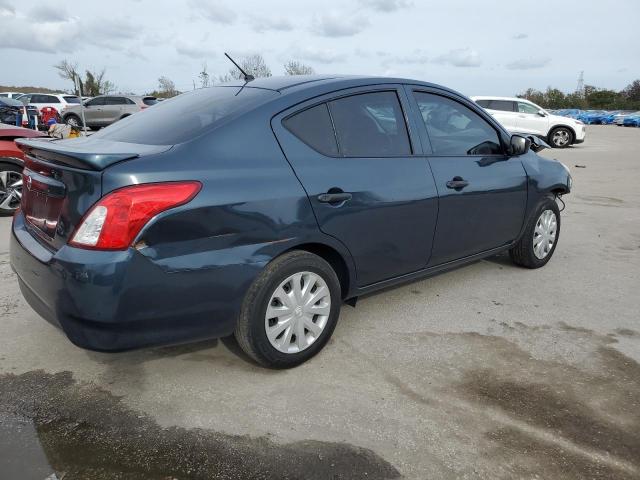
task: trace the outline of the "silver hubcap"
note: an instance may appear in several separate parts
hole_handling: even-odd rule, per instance
[[[22,193],[22,175],[19,173],[11,171],[0,171],[0,209],[9,210],[16,210],[20,204]]]
[[[565,130],[559,130],[553,133],[553,140],[554,144],[558,146],[562,146],[566,145],[569,141],[570,137],[569,132]]]
[[[536,257],[541,260],[548,256],[555,242],[557,233],[557,219],[555,213],[551,210],[544,210],[538,219],[535,227],[533,239],[533,249]]]
[[[74,117],[69,117],[66,122],[69,125],[74,127],[78,127],[79,125],[79,121]]]
[[[329,289],[324,280],[314,272],[301,272],[290,276],[277,287],[270,299],[265,316],[265,327],[267,336],[272,346],[282,353],[292,354],[302,351],[312,345],[320,336],[327,324],[331,309],[331,299]]]

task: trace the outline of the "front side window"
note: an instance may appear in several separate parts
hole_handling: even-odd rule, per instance
[[[103,97],[97,97],[88,101],[85,105],[89,107],[96,106],[101,106],[105,105],[105,98]]]
[[[490,155],[503,153],[498,134],[494,128],[480,116],[467,107],[452,99],[438,95],[421,92],[413,92],[424,121],[434,154],[443,155]]]
[[[125,98],[121,97],[105,97],[105,104],[108,105],[121,105],[126,104]]]
[[[518,111],[521,113],[533,114],[537,114],[540,110],[539,108],[531,104],[523,102],[518,102]]]
[[[324,103],[307,109],[293,115],[287,118],[283,121],[283,125],[292,133],[301,140],[315,150],[325,155],[332,156],[338,155],[338,149],[333,128],[329,114],[327,105]]]
[[[398,98],[395,92],[371,92],[342,98],[328,102],[335,129],[341,155],[348,157],[377,157],[411,155],[411,149],[406,126]]]

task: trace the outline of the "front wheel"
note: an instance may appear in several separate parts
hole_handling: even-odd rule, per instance
[[[76,128],[82,127],[82,123],[81,118],[74,114],[69,114],[65,119],[65,123],[70,126]]]
[[[548,196],[539,205],[526,228],[524,233],[516,245],[509,251],[512,261],[518,265],[533,269],[542,267],[550,260],[556,248],[560,232],[560,212],[554,197]]]
[[[568,128],[564,127],[557,127],[550,132],[548,139],[550,144],[555,148],[565,148],[569,146],[573,143],[573,133]]]
[[[336,273],[328,263],[318,256],[305,251],[294,251],[285,254],[269,263],[252,284],[244,299],[235,333],[239,345],[247,354],[261,365],[273,368],[289,368],[301,364],[318,353],[328,341],[336,325],[339,316],[341,303],[341,288]]]

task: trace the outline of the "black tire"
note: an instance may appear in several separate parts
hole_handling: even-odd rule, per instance
[[[22,168],[13,164],[5,162],[0,162],[0,173],[4,172],[9,174],[16,179],[22,174]],[[14,214],[19,205],[18,197],[12,194],[12,200],[9,200],[9,207],[0,206],[0,216],[9,216]],[[8,197],[8,195],[6,187],[0,178],[0,205],[2,205]]]
[[[574,140],[574,134],[569,128],[565,127],[556,127],[549,132],[548,139],[548,143],[554,148],[566,148],[573,144]],[[565,143],[565,139],[564,141],[565,134],[567,139]]]
[[[234,335],[243,351],[262,366],[281,369],[294,367],[310,359],[322,349],[332,335],[339,317],[342,299],[340,283],[334,270],[327,262],[318,256],[305,251],[293,251],[282,255],[268,264],[251,285],[244,299]],[[265,327],[266,309],[273,293],[290,275],[306,271],[320,275],[329,290],[331,301],[330,312],[324,328],[315,341],[305,349],[296,353],[285,353],[278,350],[269,342]]]
[[[510,249],[509,253],[512,260],[515,264],[528,268],[533,269],[539,268],[545,265],[552,257],[559,240],[561,223],[560,212],[554,196],[548,196],[541,201],[529,221],[522,236],[516,244]],[[541,215],[545,210],[550,210],[555,214],[556,222],[555,239],[551,248],[544,258],[538,258],[535,253],[533,243],[536,226]]]
[[[73,127],[81,127],[83,126],[81,118],[78,115],[74,114],[68,114],[64,119],[65,124],[69,125]]]

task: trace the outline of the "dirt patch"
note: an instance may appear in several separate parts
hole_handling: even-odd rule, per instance
[[[59,477],[68,480],[90,478],[94,480],[109,479],[311,479],[383,479],[400,477],[399,472],[390,464],[370,450],[343,443],[305,441],[279,445],[270,439],[229,435],[201,429],[163,428],[146,415],[127,408],[118,397],[92,384],[78,384],[69,372],[50,374],[38,370],[20,375],[0,375],[0,416],[24,419],[32,422],[49,464]],[[20,456],[20,452],[0,452],[0,465],[4,455]],[[26,470],[30,459],[24,457]],[[283,417],[284,422],[296,420]]]
[[[485,433],[495,446],[487,448],[487,455],[494,456],[498,462],[511,467],[510,474],[517,477],[554,478],[628,479],[640,477],[640,365],[612,348],[602,346],[596,352],[606,375],[590,374],[571,367],[545,362],[529,362],[530,373],[528,382],[521,380],[508,371],[498,373],[494,370],[478,369],[468,371],[458,389],[464,397],[486,407],[494,408],[527,427],[504,426]],[[539,383],[530,380],[539,377]]]

